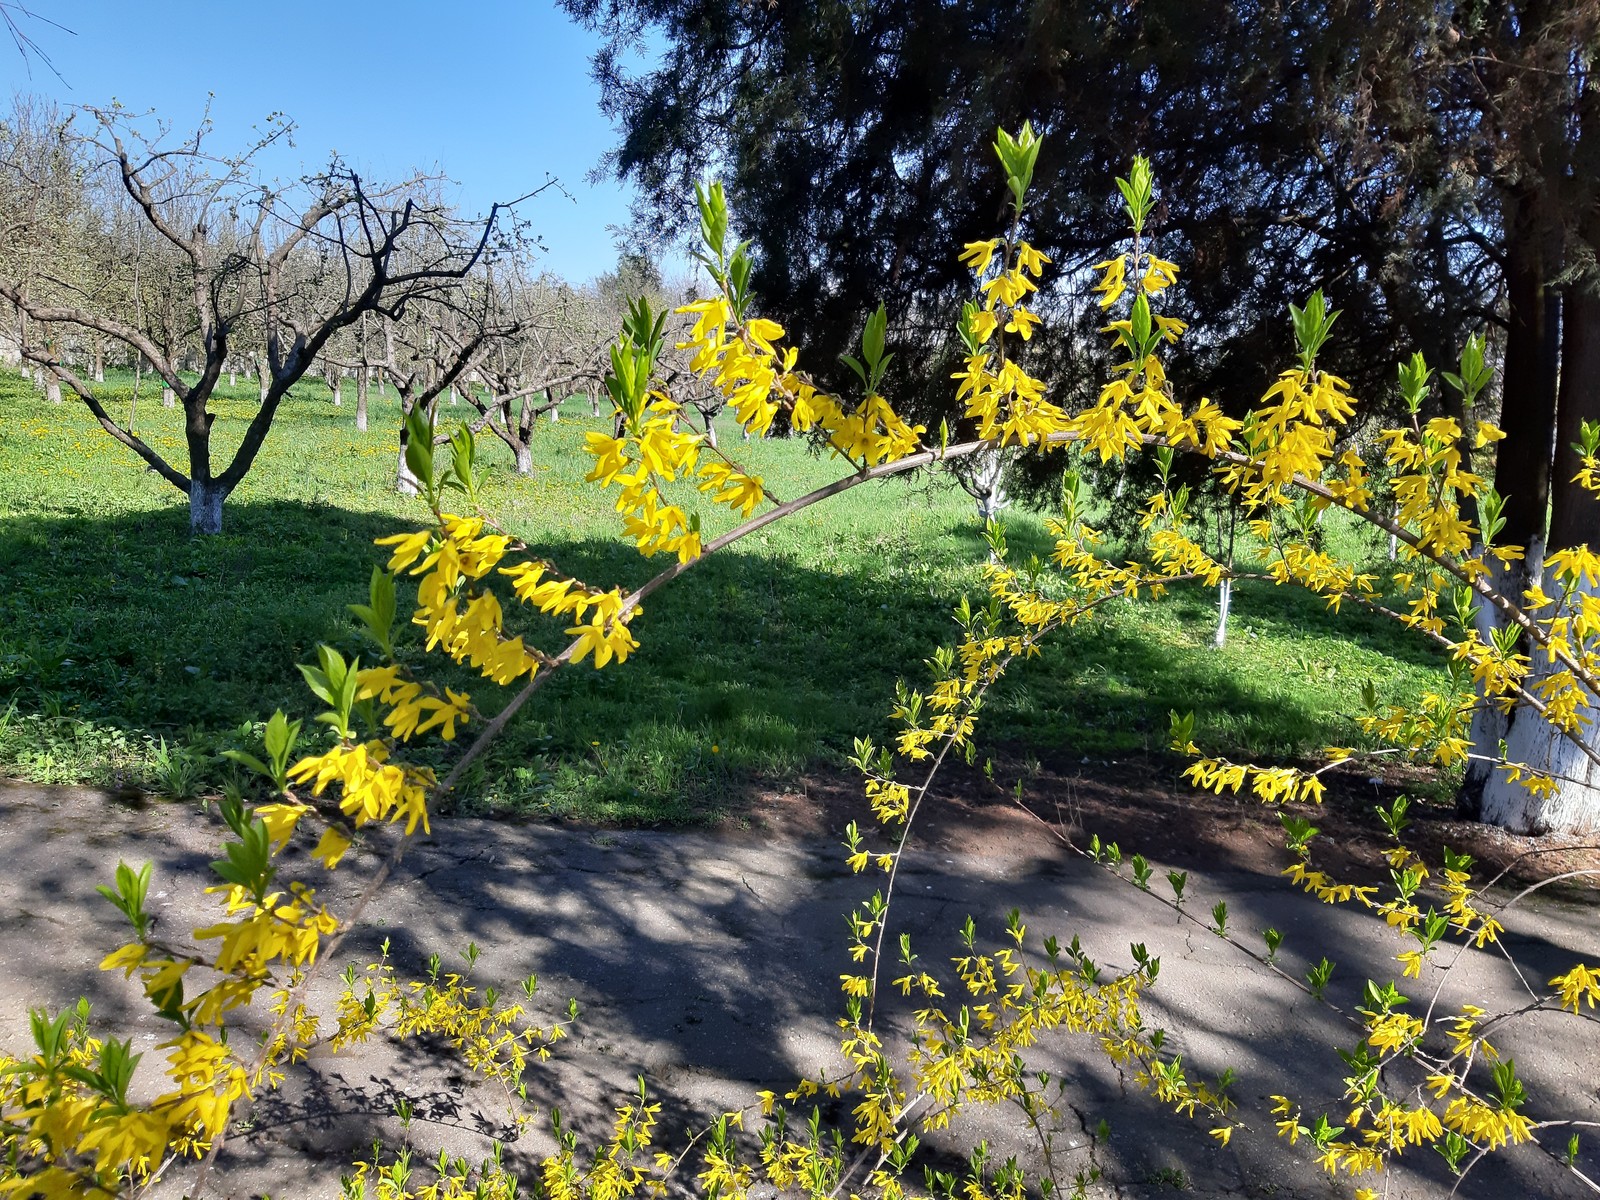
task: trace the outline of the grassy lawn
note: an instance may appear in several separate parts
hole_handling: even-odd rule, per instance
[[[46,782],[136,783],[175,793],[218,784],[230,770],[218,751],[255,742],[253,726],[277,707],[301,716],[313,707],[293,667],[325,640],[354,655],[364,650],[345,605],[363,600],[378,537],[418,522],[421,505],[393,491],[396,420],[393,396],[372,398],[370,432],[354,431],[352,386],[338,409],[321,383],[302,382],[286,402],[254,470],[228,503],[222,537],[190,538],[186,499],[104,434],[79,404],[50,405],[15,375],[0,378],[0,773]],[[515,721],[466,792],[472,809],[641,822],[692,822],[732,804],[752,780],[776,780],[837,756],[862,732],[882,737],[896,677],[921,678],[921,661],[955,632],[948,612],[962,592],[978,593],[982,548],[968,497],[935,479],[920,477],[858,487],[708,561],[654,597],[634,627],[642,648],[622,669],[566,671]],[[1361,613],[1332,617],[1315,598],[1263,585],[1239,585],[1229,647],[1214,651],[1215,593],[1186,591],[1159,605],[1120,605],[1016,672],[986,709],[988,740],[1039,757],[1120,755],[1162,749],[1169,709],[1200,711],[1201,744],[1226,754],[1283,760],[1357,738],[1350,716],[1367,679],[1386,697],[1412,696],[1439,677],[1439,660],[1426,648]],[[481,456],[500,467],[487,490],[486,506],[541,552],[593,584],[640,584],[656,569],[619,538],[609,501],[583,478],[582,434],[596,425],[581,398],[539,433],[534,474],[515,477],[504,445],[486,435]],[[743,443],[729,426],[724,444],[788,500],[840,473],[797,441]],[[244,380],[215,407],[214,456],[221,469],[255,407],[254,385]],[[138,432],[182,466],[181,410],[163,410],[147,385],[137,407]],[[1012,553],[1048,552],[1042,517],[1008,513]],[[112,377],[104,387],[112,413],[126,418],[132,378]],[[486,711],[501,703],[486,683],[473,690]]]

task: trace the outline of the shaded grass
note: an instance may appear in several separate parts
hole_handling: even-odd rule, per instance
[[[220,750],[253,743],[257,722],[277,707],[302,715],[312,707],[294,668],[326,640],[350,655],[365,651],[345,606],[363,598],[377,537],[416,525],[423,509],[393,490],[396,414],[393,397],[371,397],[371,431],[353,430],[353,387],[337,409],[320,383],[301,383],[287,401],[255,468],[227,506],[223,536],[190,538],[186,499],[105,435],[78,404],[48,405],[17,377],[0,376],[0,721],[0,771],[51,782],[134,783],[166,789],[227,778]],[[471,809],[641,822],[694,822],[732,802],[753,779],[779,779],[840,756],[855,735],[883,736],[896,677],[921,678],[920,662],[955,634],[948,612],[963,592],[979,594],[983,549],[966,495],[925,478],[868,484],[746,540],[653,596],[635,627],[642,648],[622,669],[564,671],[512,726],[462,790]],[[1357,738],[1351,718],[1366,679],[1387,698],[1411,697],[1440,678],[1434,654],[1360,613],[1332,617],[1314,597],[1255,583],[1236,587],[1231,645],[1213,651],[1214,593],[1181,591],[1160,605],[1113,604],[1099,621],[1062,635],[1037,659],[1018,668],[987,707],[987,738],[1039,755],[1115,755],[1163,748],[1169,709],[1198,711],[1202,744],[1228,755],[1283,760]],[[595,426],[582,399],[539,431],[534,474],[515,477],[503,445],[485,437],[482,456],[498,465],[485,506],[542,553],[591,583],[633,587],[657,569],[618,539],[610,500],[583,479],[582,434]],[[728,426],[724,444],[786,500],[836,477],[840,470],[795,441],[745,442]],[[167,454],[181,453],[181,416],[146,391],[138,403],[139,432]],[[256,405],[247,382],[216,404],[216,461],[225,462]],[[1049,552],[1041,518],[1013,512],[1007,522],[1014,555]],[[105,387],[112,412],[126,416],[132,381],[114,376]],[[488,711],[502,702],[486,684],[473,690]],[[560,644],[559,628],[535,623],[548,647]],[[708,534],[726,526],[726,515],[709,516]]]

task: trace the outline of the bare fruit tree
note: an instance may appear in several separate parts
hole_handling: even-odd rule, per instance
[[[517,315],[502,308],[491,280],[475,277],[472,287],[464,288],[449,298],[433,298],[413,306],[411,311],[384,322],[382,373],[395,384],[400,409],[396,486],[402,493],[415,494],[419,484],[408,463],[408,449],[413,430],[412,414],[420,408],[428,413],[430,425],[445,391],[468,381],[496,346],[515,339],[522,329]],[[442,433],[437,440],[449,440]]]
[[[517,320],[518,336],[496,340],[476,362],[474,373],[485,391],[469,386],[465,395],[481,416],[472,423],[475,432],[487,428],[511,450],[516,472],[525,475],[533,470],[533,441],[540,416],[554,416],[567,396],[582,389],[592,395],[603,392],[608,349],[618,325],[584,293],[548,276],[529,279],[526,272],[504,271],[496,289],[498,303]]]
[[[188,497],[193,532],[220,533],[224,501],[238,487],[259,454],[285,394],[366,314],[397,322],[415,305],[444,304],[519,236],[499,203],[483,219],[463,220],[441,202],[425,176],[376,187],[337,159],[324,170],[284,186],[263,183],[255,164],[259,153],[291,128],[279,120],[241,154],[220,157],[208,150],[209,123],[176,143],[162,130],[149,135],[120,109],[88,109],[94,129],[81,135],[64,125],[58,136],[85,176],[107,171],[172,262],[174,302],[142,321],[80,289],[49,285],[15,270],[9,256],[0,257],[0,294],[21,316],[22,356],[79,397],[105,431]],[[112,340],[139,354],[184,409],[187,465],[182,469],[112,417],[80,374],[62,331]],[[220,378],[253,348],[235,344],[246,333],[259,340],[260,406],[221,470],[213,462],[211,398]]]

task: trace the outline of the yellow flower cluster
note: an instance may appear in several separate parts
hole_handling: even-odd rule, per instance
[[[1397,503],[1399,524],[1416,531],[1419,551],[1457,558],[1469,552],[1476,528],[1460,517],[1460,498],[1479,495],[1484,486],[1484,479],[1462,469],[1461,426],[1453,418],[1441,417],[1413,427],[1385,430],[1379,435],[1386,444],[1386,460],[1396,472],[1392,485]],[[1486,422],[1478,424],[1478,446],[1505,436]]]
[[[510,536],[485,530],[483,518],[440,514],[439,528],[377,539],[377,544],[395,546],[387,569],[419,576],[418,606],[412,620],[427,633],[426,649],[441,648],[457,662],[467,663],[498,683],[508,684],[537,670],[541,659],[526,649],[521,638],[506,639],[503,635],[503,612],[492,592],[474,587],[496,568],[513,544]],[[440,724],[447,740],[453,736],[455,723],[469,716],[467,697],[425,697],[417,684],[401,681],[397,668],[391,666],[362,680],[364,692],[393,707],[385,720],[402,740]]]
[[[1045,383],[1024,371],[1006,352],[1001,331],[1015,333],[1026,343],[1041,320],[1025,303],[1026,297],[1037,291],[1036,281],[1050,259],[1023,240],[1013,247],[994,240],[967,244],[960,260],[971,267],[980,285],[981,306],[969,306],[964,316],[963,333],[970,347],[962,368],[953,376],[958,382],[956,401],[964,405],[964,415],[976,423],[979,438],[1000,445],[1048,447],[1061,444],[1069,423],[1067,412],[1045,398]],[[999,269],[992,277],[985,278],[997,262]]]
[[[25,1063],[0,1057],[0,1109],[8,1126],[27,1131],[12,1144],[21,1161],[0,1172],[0,1196],[58,1198],[119,1194],[124,1181],[137,1185],[147,1180],[170,1152],[201,1155],[225,1127],[232,1103],[247,1092],[246,1072],[233,1059],[226,1045],[200,1031],[189,1030],[163,1044],[174,1088],[146,1104],[129,1104],[125,1090],[137,1056],[129,1056],[127,1043],[106,1043],[87,1034],[85,1004],[76,1020],[60,1024],[48,1050]],[[16,1166],[34,1166],[16,1175]]]
[[[702,553],[698,522],[690,518],[679,506],[666,503],[660,489],[666,483],[695,473],[701,440],[698,434],[677,428],[679,407],[659,393],[650,398],[636,427],[618,438],[595,432],[587,433],[585,449],[596,461],[586,478],[607,488],[615,484],[620,488],[615,510],[624,516],[624,534],[633,538],[641,553],[647,556],[671,552],[682,562],[691,562]]]
[[[831,449],[863,469],[900,459],[921,449],[922,426],[908,424],[877,391],[870,391],[857,406],[847,409],[839,399],[821,391],[797,370],[798,353],[792,346],[780,352],[776,346],[786,332],[776,323],[759,317],[737,322],[726,295],[693,302],[677,311],[696,317],[689,339],[677,348],[692,350],[691,367],[721,391],[743,427],[753,436],[766,436],[780,411],[787,411],[792,428],[801,433],[820,429]]]
[[[357,828],[372,822],[388,823],[404,821],[408,837],[420,825],[425,833],[429,831],[427,792],[435,780],[428,769],[389,762],[389,748],[384,742],[374,740],[362,743],[337,745],[322,754],[304,757],[290,769],[290,780],[311,786],[313,795],[322,795],[331,783],[340,785],[339,808]]]
[[[1296,801],[1322,803],[1326,788],[1317,774],[1293,767],[1258,767],[1248,764],[1236,764],[1220,758],[1203,757],[1188,766],[1182,774],[1197,786],[1220,795],[1225,791],[1237,794],[1248,784],[1252,793],[1265,804],[1284,804]]]
[[[1334,444],[1341,426],[1354,414],[1354,402],[1344,381],[1327,373],[1296,369],[1283,372],[1251,414],[1251,421],[1242,427],[1248,458],[1222,472],[1228,487],[1241,493],[1250,506],[1289,504],[1286,490],[1298,477],[1316,481],[1333,456]]]
[[[336,1050],[365,1041],[381,1029],[403,1039],[426,1035],[439,1036],[457,1051],[470,1069],[485,1079],[498,1080],[512,1093],[519,1087],[530,1058],[540,1061],[548,1060],[551,1046],[568,1036],[569,1023],[528,1024],[527,1011],[521,1003],[502,1004],[493,988],[482,994],[457,973],[439,973],[436,958],[427,979],[400,980],[385,949],[378,961],[368,964],[362,977],[348,970],[337,1005],[338,1027],[329,1044]],[[531,1000],[537,987],[531,977],[521,989]]]

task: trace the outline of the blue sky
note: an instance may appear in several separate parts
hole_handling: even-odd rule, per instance
[[[36,62],[26,67],[8,44],[0,47],[0,79],[68,104],[119,101],[130,111],[153,110],[180,130],[196,124],[210,96],[218,150],[246,146],[253,128],[273,112],[286,113],[298,126],[294,145],[268,161],[272,173],[290,176],[324,163],[333,149],[373,178],[438,169],[457,182],[454,200],[468,212],[524,194],[553,173],[574,199],[550,191],[522,207],[550,250],[544,264],[575,282],[591,278],[616,262],[612,227],[626,222],[630,193],[612,180],[592,185],[584,178],[615,140],[588,70],[596,39],[569,21],[549,0],[463,4],[283,0],[262,4],[230,0],[36,0],[28,6],[73,31],[72,36],[35,20],[27,28],[63,78]]]

